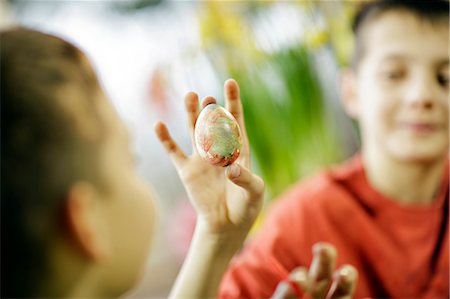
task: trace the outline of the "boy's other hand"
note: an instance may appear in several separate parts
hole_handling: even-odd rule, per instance
[[[194,129],[200,111],[198,95],[192,91],[185,95],[185,106],[188,118],[188,124],[192,145],[192,155],[186,155],[172,138],[165,124],[160,122],[155,125],[155,132],[171,158],[185,187],[191,201],[198,214],[198,224],[208,233],[215,235],[229,235],[234,237],[241,236],[235,240],[241,243],[251,227],[261,208],[264,191],[264,181],[249,170],[250,166],[249,146],[245,128],[243,112],[240,96],[239,87],[236,81],[230,79],[226,81],[224,87],[226,108],[236,119],[241,129],[243,143],[240,155],[236,162],[226,168],[214,166],[202,160],[197,151],[194,138]],[[211,103],[217,102],[213,97],[206,97],[202,102],[202,108]]]
[[[309,270],[304,267],[299,267],[293,270],[289,275],[288,279],[279,283],[271,299],[302,298],[349,299],[350,299],[355,291],[358,273],[356,269],[350,265],[344,265],[335,271],[336,257],[336,250],[331,244],[325,243],[318,243],[313,246],[313,258]]]

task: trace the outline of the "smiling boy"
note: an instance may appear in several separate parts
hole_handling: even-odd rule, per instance
[[[348,263],[355,266],[360,276],[354,297],[392,298],[449,298],[448,170],[449,134],[449,91],[448,80],[449,58],[449,5],[447,1],[384,1],[365,3],[355,18],[354,27],[356,49],[352,68],[344,73],[342,81],[342,100],[347,113],[358,121],[361,130],[362,146],[360,154],[344,164],[307,181],[294,186],[274,204],[260,233],[234,262],[222,282],[220,298],[254,298],[269,297],[280,280],[285,279],[285,274],[296,267],[309,265],[312,258],[309,249],[315,242],[326,241],[337,248],[337,265]],[[329,280],[330,276],[316,278],[316,284]],[[313,297],[322,297],[323,292],[316,292]],[[307,280],[309,272],[304,271]]]

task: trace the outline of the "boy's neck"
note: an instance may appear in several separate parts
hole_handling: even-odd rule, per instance
[[[63,237],[59,235],[54,238],[52,245],[49,250],[51,259],[49,259],[47,268],[46,279],[40,285],[36,297],[71,298],[78,298],[111,297],[106,294],[100,293],[99,288],[98,271],[93,264],[88,261],[71,248]]]
[[[421,162],[413,163],[405,161],[400,161],[376,152],[363,151],[362,156],[364,166],[367,178],[372,186],[380,193],[400,203],[407,204],[429,204],[434,202],[442,184],[442,177],[446,159],[445,157],[432,163],[423,163]]]

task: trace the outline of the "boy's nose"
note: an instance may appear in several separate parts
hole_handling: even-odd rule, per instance
[[[417,78],[411,82],[410,86],[408,87],[408,91],[406,96],[406,100],[409,105],[416,109],[423,109],[430,110],[435,106],[439,96],[438,91],[438,85],[436,81],[430,76],[417,76]]]

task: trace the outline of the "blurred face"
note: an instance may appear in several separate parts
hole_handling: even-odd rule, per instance
[[[376,152],[397,160],[431,162],[446,156],[448,152],[449,140],[449,88],[448,83],[449,61],[449,35],[448,22],[430,24],[421,20],[408,12],[394,11],[385,13],[366,25],[363,32],[366,51],[358,69],[355,97],[357,102],[356,116],[360,123],[364,147],[363,151]]]
[[[150,247],[150,243],[153,233],[155,216],[154,211],[154,199],[149,188],[137,174],[134,165],[134,160],[129,148],[128,132],[108,103],[104,100],[104,106],[102,111],[108,130],[109,135],[106,142],[102,162],[103,174],[107,185],[102,209],[104,214],[105,223],[109,226],[104,230],[107,232],[111,254],[104,268],[104,278],[102,288],[108,296],[115,296],[119,295],[134,285],[140,276],[145,266]]]

